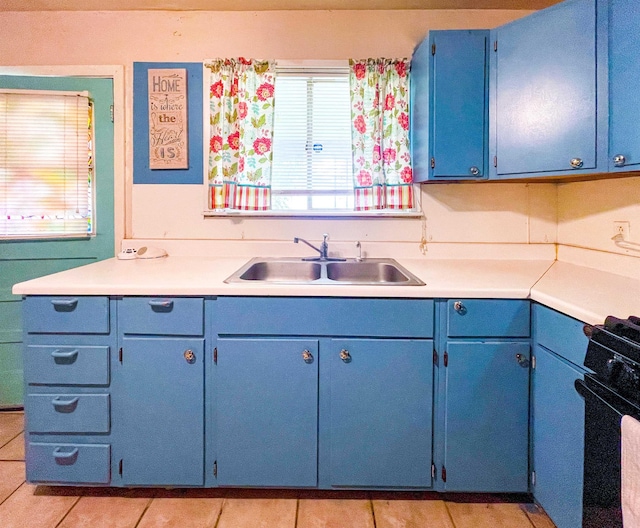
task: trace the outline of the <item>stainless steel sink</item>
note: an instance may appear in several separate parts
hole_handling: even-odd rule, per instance
[[[412,276],[405,270],[400,268],[399,264],[386,261],[372,261],[368,260],[360,262],[356,261],[337,262],[327,263],[326,268],[327,274],[327,278],[334,281],[356,283],[365,283],[369,284],[378,283],[386,283],[395,285],[412,281]]]
[[[226,283],[235,283],[260,282],[286,284],[349,285],[371,285],[416,286],[425,285],[422,281],[395,261],[389,258],[357,260],[353,259],[338,262],[326,261],[318,261],[310,262],[297,258],[254,258],[225,280]]]
[[[277,260],[273,261],[260,260],[254,263],[243,272],[239,277],[241,280],[250,281],[289,282],[310,282],[321,278],[321,265],[313,262]]]

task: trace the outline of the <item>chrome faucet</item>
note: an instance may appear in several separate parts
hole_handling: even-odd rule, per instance
[[[310,247],[319,253],[319,257],[309,257],[301,259],[307,261],[343,261],[347,260],[343,258],[329,257],[328,254],[328,243],[329,235],[325,233],[323,236],[323,241],[319,249],[315,246],[306,240],[298,237],[294,237],[293,242],[297,244],[297,243],[302,242]]]

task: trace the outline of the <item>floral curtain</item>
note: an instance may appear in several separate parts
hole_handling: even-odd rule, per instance
[[[209,208],[214,209],[266,210],[270,208],[271,194],[271,170],[273,129],[275,62],[240,59],[218,59],[204,65],[210,72],[210,131],[208,177],[209,181]]]
[[[413,179],[410,156],[409,133],[409,61],[405,59],[368,59],[364,60],[350,60],[350,77],[355,206],[355,210],[389,209],[405,209],[413,207]]]

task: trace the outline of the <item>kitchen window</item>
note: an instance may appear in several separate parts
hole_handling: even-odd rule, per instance
[[[87,92],[65,92],[18,90],[0,90],[0,201],[0,239],[60,238],[65,237],[86,237],[94,234],[93,209],[93,153],[92,106]]]
[[[279,70],[276,79],[275,91],[276,95],[273,153],[272,184],[272,211],[284,211],[353,210],[353,170],[351,144],[349,74],[348,68],[317,71],[292,68]]]
[[[205,71],[208,144],[207,149],[207,205],[205,216],[245,215],[264,216],[414,216],[420,214],[413,197],[419,194],[413,191],[408,140],[408,71],[406,59],[369,59],[365,61],[259,61],[240,59],[215,59],[204,64]]]

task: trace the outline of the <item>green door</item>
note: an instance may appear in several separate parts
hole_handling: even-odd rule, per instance
[[[0,408],[22,405],[23,398],[22,377],[22,333],[20,297],[11,294],[11,287],[16,283],[114,256],[114,141],[111,108],[113,104],[113,79],[74,77],[36,77],[0,76],[0,88],[69,91],[88,91],[94,102],[95,160],[95,206],[94,219],[96,227],[96,235],[86,239],[51,239],[30,241],[20,240],[0,240]]]

